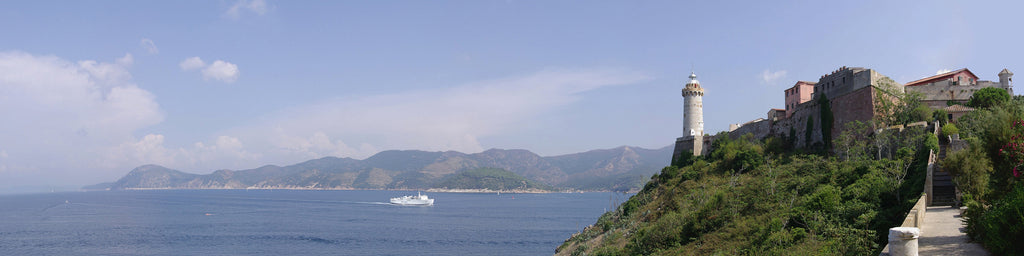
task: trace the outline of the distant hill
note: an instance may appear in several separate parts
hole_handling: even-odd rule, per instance
[[[533,181],[506,170],[495,168],[481,168],[464,171],[450,176],[439,183],[433,186],[434,188],[451,189],[482,189],[498,191],[509,190],[555,190],[552,186]]]
[[[612,190],[623,191],[642,187],[652,174],[657,173],[649,170],[658,170],[670,164],[661,160],[671,161],[672,147],[666,147],[655,150],[631,147],[621,147],[612,149],[596,150],[581,153],[559,156],[549,157],[548,161],[559,168],[568,175],[566,181],[559,184],[561,186],[586,190]]]
[[[460,173],[483,168],[502,169],[543,186],[571,189],[594,190],[638,190],[648,178],[670,162],[672,150],[671,146],[655,150],[624,146],[619,148],[598,150],[561,156],[543,157],[527,150],[517,150],[492,149],[480,153],[468,154],[453,151],[441,152],[431,152],[414,150],[398,150],[384,151],[363,160],[348,158],[326,157],[287,166],[269,165],[249,170],[219,170],[207,175],[191,174],[155,165],[146,165],[135,168],[127,175],[106,187],[102,184],[92,185],[89,189],[241,189],[245,188],[268,189],[426,189]]]

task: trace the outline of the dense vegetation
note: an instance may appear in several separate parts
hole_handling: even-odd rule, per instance
[[[845,122],[838,137],[831,138],[831,125],[815,125],[814,118],[830,124],[833,117],[827,100],[819,101],[821,115],[808,117],[804,134],[797,134],[792,128],[787,136],[755,140],[750,134],[734,140],[725,133],[717,134],[707,156],[679,158],[652,178],[641,191],[614,210],[603,214],[595,224],[574,235],[555,251],[561,255],[877,255],[887,242],[887,229],[900,225],[923,191],[929,153],[938,150],[938,139],[932,132],[934,127],[919,126],[876,130],[876,128],[935,120],[936,115],[923,104],[921,95],[880,88],[877,98],[885,99],[874,106],[878,114],[869,122]],[[814,130],[820,130],[826,142],[816,145],[795,145],[796,136],[804,136],[804,141],[811,141]]]
[[[435,188],[458,189],[484,189],[497,191],[514,190],[529,190],[533,189],[546,190],[554,190],[553,187],[527,179],[521,176],[506,170],[494,168],[480,168],[478,169],[468,170],[451,176],[434,186]]]
[[[559,249],[559,255],[602,255],[751,254],[755,255],[770,254],[800,255],[815,254],[877,254],[886,241],[886,229],[899,225],[922,191],[928,150],[937,148],[936,140],[921,129],[893,130],[881,150],[889,158],[871,159],[879,150],[869,144],[849,150],[859,152],[843,159],[812,154],[795,154],[786,152],[760,141],[754,141],[748,136],[733,141],[722,135],[714,142],[713,151],[706,157],[696,157],[681,161],[680,166],[667,166],[638,193],[615,210],[602,215],[596,224],[567,240]]]
[[[1008,92],[1004,89],[993,87],[988,87],[980,90],[974,93],[969,99],[967,105],[971,107],[980,108],[990,108],[995,106],[1004,104],[1010,101],[1011,97]]]
[[[1022,166],[1024,162],[1024,99],[1019,96],[1008,101],[1005,92],[1001,93],[984,92],[980,89],[970,100],[988,103],[975,105],[981,108],[962,117],[957,121],[958,133],[970,144],[967,149],[951,153],[940,164],[953,175],[958,188],[964,193],[962,200],[968,208],[964,215],[967,219],[967,232],[974,239],[980,242],[991,252],[996,255],[1024,255],[1024,178]]]

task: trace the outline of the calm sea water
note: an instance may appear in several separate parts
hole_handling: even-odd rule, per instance
[[[0,196],[0,255],[355,255],[549,255],[567,238],[582,227],[593,223],[613,202],[622,202],[628,195],[610,193],[500,194],[428,193],[436,201],[434,206],[399,206],[387,204],[387,199],[410,193],[401,191],[188,190],[80,192]]]

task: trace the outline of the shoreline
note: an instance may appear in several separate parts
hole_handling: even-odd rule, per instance
[[[575,190],[571,189],[551,191],[536,189],[528,189],[524,190],[520,189],[504,190],[476,189],[456,189],[438,188],[416,189],[370,189],[348,188],[320,188],[298,187],[260,187],[238,188],[177,188],[169,187],[167,188],[135,188],[111,189],[77,190],[81,192],[110,191],[116,191],[120,190],[125,191],[165,190],[312,190],[335,191],[353,191],[357,190],[364,191],[421,191],[435,193],[499,193],[526,194],[568,193],[614,192],[619,193],[623,193],[609,190]],[[628,191],[627,193],[637,193],[634,191]]]

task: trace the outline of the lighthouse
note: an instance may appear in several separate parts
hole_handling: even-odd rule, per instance
[[[682,90],[683,104],[683,117],[684,123],[682,136],[676,139],[672,163],[676,164],[678,159],[683,159],[684,154],[690,154],[697,156],[704,154],[705,143],[702,98],[704,94],[704,90],[697,79],[696,73],[691,72],[689,79]]]
[[[702,96],[704,95],[704,91],[699,82],[696,75],[692,71],[689,80],[682,90],[682,96],[684,99],[684,116],[683,137],[696,137],[698,142],[704,133],[704,127],[702,105]]]

